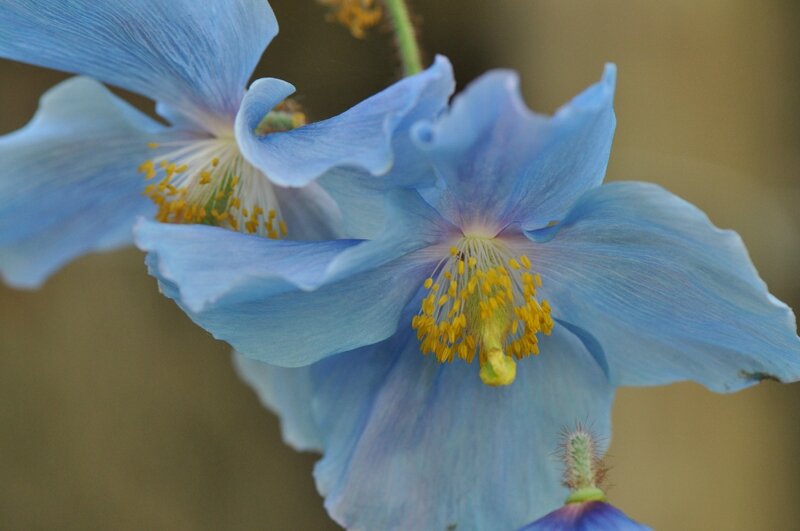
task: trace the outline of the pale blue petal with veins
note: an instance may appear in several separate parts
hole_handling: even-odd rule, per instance
[[[20,287],[36,287],[64,264],[86,252],[110,249],[130,243],[133,224],[140,214],[173,224],[212,225],[270,239],[314,240],[342,236],[351,220],[360,218],[356,208],[343,212],[332,194],[314,180],[324,175],[342,197],[358,196],[363,177],[374,178],[392,168],[397,135],[407,138],[410,124],[420,119],[434,119],[445,107],[454,84],[449,61],[440,56],[428,70],[398,82],[337,117],[306,125],[303,112],[283,101],[295,88],[277,79],[260,79],[247,91],[247,83],[266,46],[279,31],[274,15],[266,0],[163,1],[159,0],[76,0],[68,3],[50,0],[10,0],[0,4],[0,57],[85,75],[151,98],[171,126],[161,126],[127,107],[125,103],[86,80],[62,85],[46,97],[38,114],[27,128],[0,139],[0,146],[9,161],[0,171],[0,268],[7,283]],[[263,128],[265,114],[276,117]]]

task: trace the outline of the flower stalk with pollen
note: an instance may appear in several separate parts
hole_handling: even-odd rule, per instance
[[[365,38],[367,29],[377,26],[383,19],[385,13],[394,33],[398,54],[402,63],[404,76],[410,76],[423,71],[422,55],[416,32],[406,0],[318,0],[319,3],[330,8],[327,19],[332,22],[336,22],[346,27],[355,38],[361,39]]]
[[[350,32],[352,36],[358,39],[364,39],[366,35],[366,30],[375,26],[383,19],[383,10],[381,6],[376,4],[375,0],[318,0],[320,4],[327,6],[331,9],[326,18],[331,22],[336,22],[347,28]]]

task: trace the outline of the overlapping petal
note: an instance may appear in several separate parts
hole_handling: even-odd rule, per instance
[[[448,114],[434,124],[420,124],[415,131],[418,144],[427,151],[446,186],[438,207],[448,219],[463,227],[475,224],[499,228],[515,221],[529,228],[541,227],[564,216],[573,202],[585,191],[600,184],[605,175],[615,124],[613,105],[616,71],[614,65],[607,65],[602,80],[582,93],[550,117],[532,113],[521,98],[517,74],[509,71],[495,71],[482,76],[455,99]]]
[[[559,226],[529,234],[535,240],[529,255],[543,278],[542,296],[552,303],[554,316],[580,327],[598,340],[608,361],[611,379],[617,385],[653,385],[685,380],[697,381],[715,391],[735,391],[766,378],[792,382],[800,378],[800,343],[791,309],[770,295],[753,266],[737,233],[716,229],[700,210],[655,185],[628,182],[608,184],[586,193]]]
[[[201,312],[225,298],[234,300],[263,298],[293,290],[308,291],[318,288],[325,280],[326,271],[333,260],[344,251],[358,245],[358,240],[334,240],[321,242],[276,241],[206,225],[185,225],[167,224],[141,219],[136,227],[136,243],[141,249],[154,254],[157,276],[173,283],[180,291],[180,302],[193,312]]]
[[[345,236],[354,237],[349,233],[345,232],[343,225],[342,214],[340,207],[331,195],[317,183],[311,183],[305,187],[296,188],[272,187],[280,204],[284,206],[282,214],[288,228],[288,239],[310,241],[317,241],[340,238]]]
[[[279,30],[271,8],[266,0],[70,0],[6,0],[0,4],[0,56],[37,65],[90,76],[144,95],[165,104],[171,109],[202,123],[211,130],[222,121],[229,124],[235,116],[248,80],[264,49]]]
[[[519,365],[516,383],[506,388],[491,388],[481,383],[475,366],[463,363],[443,364],[421,354],[416,339],[408,331],[376,346],[329,358],[312,367],[315,416],[326,454],[314,470],[319,489],[326,497],[326,506],[334,519],[349,529],[515,529],[559,506],[567,494],[560,484],[561,465],[553,455],[563,428],[592,419],[594,430],[603,435],[608,434],[612,389],[603,372],[577,339],[562,328],[542,340],[542,355]]]
[[[389,225],[383,237],[374,241],[339,240],[320,242],[276,241],[208,226],[169,225],[142,220],[136,231],[136,244],[148,253],[149,271],[159,279],[164,293],[178,302],[194,321],[247,356],[278,365],[292,367],[305,365],[331,355],[381,341],[395,332],[401,311],[415,294],[432,268],[429,261],[437,259],[426,254],[424,249],[450,227],[445,224],[438,228],[430,217],[436,213],[412,191],[401,192],[417,199],[402,198],[418,210]]]
[[[254,165],[260,169],[275,183],[286,186],[303,186],[335,167],[353,166],[377,175],[388,172],[394,160],[393,145],[398,131],[409,128],[414,121],[434,118],[446,105],[454,86],[452,67],[447,59],[439,56],[431,67],[419,74],[403,79],[338,116],[279,134],[256,135],[256,128],[267,113],[293,92],[293,86],[275,79],[256,80],[247,92],[236,120],[236,134],[242,153]]]
[[[299,451],[313,451],[322,452],[323,447],[311,409],[311,402],[313,394],[311,375],[311,366],[292,368],[279,367],[254,360],[234,351],[233,357],[235,366],[240,377],[253,388],[263,405],[277,414],[281,422],[281,430],[285,442]]]
[[[131,228],[137,216],[153,214],[153,205],[142,193],[145,183],[137,171],[138,165],[149,156],[147,144],[164,132],[162,127],[117,98],[100,84],[87,78],[73,78],[62,83],[45,94],[36,115],[26,127],[0,139],[0,200],[0,270],[6,282],[17,287],[34,288],[65,263],[86,252],[112,249],[132,242]]]

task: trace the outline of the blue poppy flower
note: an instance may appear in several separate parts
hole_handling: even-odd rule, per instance
[[[518,531],[651,531],[649,527],[638,523],[628,517],[624,513],[607,502],[599,501],[587,501],[589,502],[573,503],[567,504],[536,521],[523,527]]]
[[[395,133],[418,119],[434,117],[446,104],[453,85],[449,63],[442,57],[427,71],[399,82],[335,118],[306,125],[303,113],[289,98],[295,87],[279,79],[260,79],[245,89],[260,56],[279,28],[266,0],[74,0],[8,0],[0,4],[0,57],[84,75],[56,86],[43,97],[39,111],[24,129],[0,138],[0,154],[4,162],[0,175],[0,273],[11,286],[35,288],[60,266],[83,253],[111,249],[132,243],[131,229],[136,218],[142,215],[169,222],[209,224],[272,238],[310,239],[335,236],[341,230],[342,214],[331,196],[314,180],[339,165],[367,175],[383,174],[393,165]],[[143,115],[98,83],[108,83],[143,95],[157,102],[157,111],[170,125],[166,126]],[[347,194],[347,187],[332,174],[326,179],[339,195]]]
[[[563,425],[590,419],[601,438],[611,433],[609,415],[614,389],[622,385],[656,385],[692,379],[716,391],[735,391],[766,379],[793,381],[800,377],[800,344],[791,310],[768,293],[737,234],[715,228],[700,210],[655,185],[633,182],[602,184],[613,137],[615,69],[610,65],[601,80],[549,117],[530,112],[521,100],[515,73],[493,71],[472,84],[439,120],[416,124],[410,133],[437,186],[387,192],[384,230],[373,239],[314,242],[276,242],[240,235],[234,239],[213,228],[171,226],[144,221],[137,228],[137,241],[162,287],[196,322],[246,355],[236,359],[241,373],[283,417],[287,440],[301,448],[325,451],[314,472],[329,513],[343,526],[359,529],[516,529],[558,507],[566,494],[551,454]]]

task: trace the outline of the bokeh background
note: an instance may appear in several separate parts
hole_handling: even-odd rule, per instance
[[[336,530],[326,516],[310,475],[316,455],[295,453],[282,443],[277,420],[233,374],[228,347],[197,328],[170,302],[159,296],[137,250],[85,257],[53,277],[40,292],[18,292],[0,286],[0,529]],[[661,184],[705,209],[717,225],[738,230],[749,245],[753,259],[774,294],[800,309],[800,63],[800,4],[791,0],[648,0],[422,0],[415,2],[426,50],[450,56],[461,86],[487,69],[506,66],[520,71],[529,105],[548,113],[599,77],[604,61],[619,65],[618,129],[608,178],[650,180]],[[639,520],[663,530],[750,530],[797,529],[800,516],[795,487],[800,476],[800,387],[768,383],[735,395],[715,395],[694,384],[620,390],[614,411],[615,430],[610,452],[612,500]],[[282,29],[256,73],[293,81],[312,118],[331,116],[385,86],[399,73],[388,35],[374,30],[366,41],[354,41],[344,29],[323,22],[324,9],[309,0],[272,0]],[[22,127],[34,112],[39,95],[65,75],[0,60],[0,134]],[[147,100],[132,98],[148,110]]]

